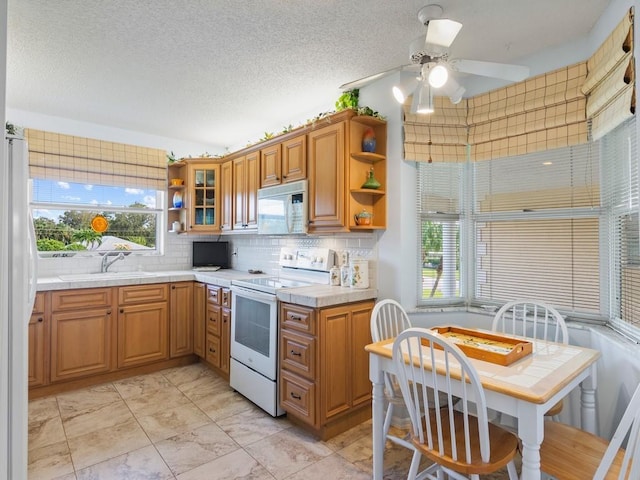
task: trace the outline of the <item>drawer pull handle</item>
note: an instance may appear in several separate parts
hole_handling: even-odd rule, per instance
[[[300,395],[293,392],[290,393],[290,394],[292,398],[296,399],[297,400],[301,400],[301,396]]]
[[[290,314],[290,319],[293,320],[301,321],[302,319],[302,317],[296,315]]]
[[[301,353],[299,352],[297,352],[293,350],[291,350],[290,353],[291,355],[296,356],[301,356]]]
[[[212,353],[214,353],[215,355],[216,351],[217,350],[210,348],[209,348],[209,352]]]

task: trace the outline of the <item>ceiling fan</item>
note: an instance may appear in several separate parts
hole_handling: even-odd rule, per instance
[[[529,68],[525,66],[482,61],[449,58],[448,50],[462,27],[462,23],[446,18],[442,18],[443,8],[436,4],[429,4],[418,10],[418,19],[426,28],[426,35],[421,35],[410,44],[410,63],[351,82],[341,85],[340,89],[344,91],[359,88],[377,79],[398,71],[415,71],[417,75],[407,79],[392,89],[397,102],[403,103],[409,94],[413,93],[413,101],[411,109],[412,113],[433,113],[433,91],[449,98],[455,104],[460,102],[465,90],[449,73],[454,72],[471,74],[520,82],[529,76]]]

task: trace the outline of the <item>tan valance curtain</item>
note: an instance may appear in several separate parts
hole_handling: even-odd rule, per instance
[[[583,143],[587,141],[587,127],[585,111],[586,99],[580,89],[586,77],[586,63],[582,62],[534,77],[527,80],[468,99],[469,142],[471,146],[471,159],[475,161],[529,153]]]
[[[459,104],[453,106],[448,97],[434,97],[434,113],[429,115],[419,114],[412,114],[410,111],[412,98],[410,97],[404,105],[404,155],[407,160],[434,162],[465,162],[467,158],[468,130],[467,123],[467,102],[464,98]]]
[[[591,121],[591,134],[593,140],[597,140],[635,113],[635,70],[633,50],[633,25],[634,11],[632,7],[627,14],[597,50],[587,61],[587,77],[582,88],[583,93],[587,96],[587,116]]]
[[[166,152],[162,150],[85,138],[31,129],[25,129],[25,136],[27,140],[29,152],[30,178],[44,178],[61,181],[88,184],[120,186],[132,188],[143,188],[161,190],[166,188],[167,169],[166,164]]]

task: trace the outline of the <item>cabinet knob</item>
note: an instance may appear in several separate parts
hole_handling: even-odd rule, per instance
[[[171,288],[174,290],[176,289],[176,286],[174,285],[173,284]]]
[[[124,309],[120,309],[119,311],[120,313],[124,313]]]
[[[37,321],[41,323],[42,321],[43,323],[43,317],[38,317]]]
[[[107,315],[111,315],[112,311],[111,313],[111,310],[107,310],[106,314],[107,312]]]

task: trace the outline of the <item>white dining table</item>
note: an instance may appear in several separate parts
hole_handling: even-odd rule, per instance
[[[509,365],[505,366],[475,359],[470,359],[478,372],[485,391],[487,407],[517,418],[517,433],[522,442],[522,480],[537,480],[541,479],[540,462],[540,448],[544,435],[544,413],[579,385],[581,389],[581,428],[597,434],[595,395],[596,385],[596,362],[600,355],[598,351],[582,347],[538,340],[524,339],[533,342],[533,352]],[[372,413],[373,433],[373,480],[382,480],[385,442],[383,429],[385,401],[384,388],[384,372],[395,373],[392,357],[393,338],[365,346],[370,355],[370,379],[373,385]]]

